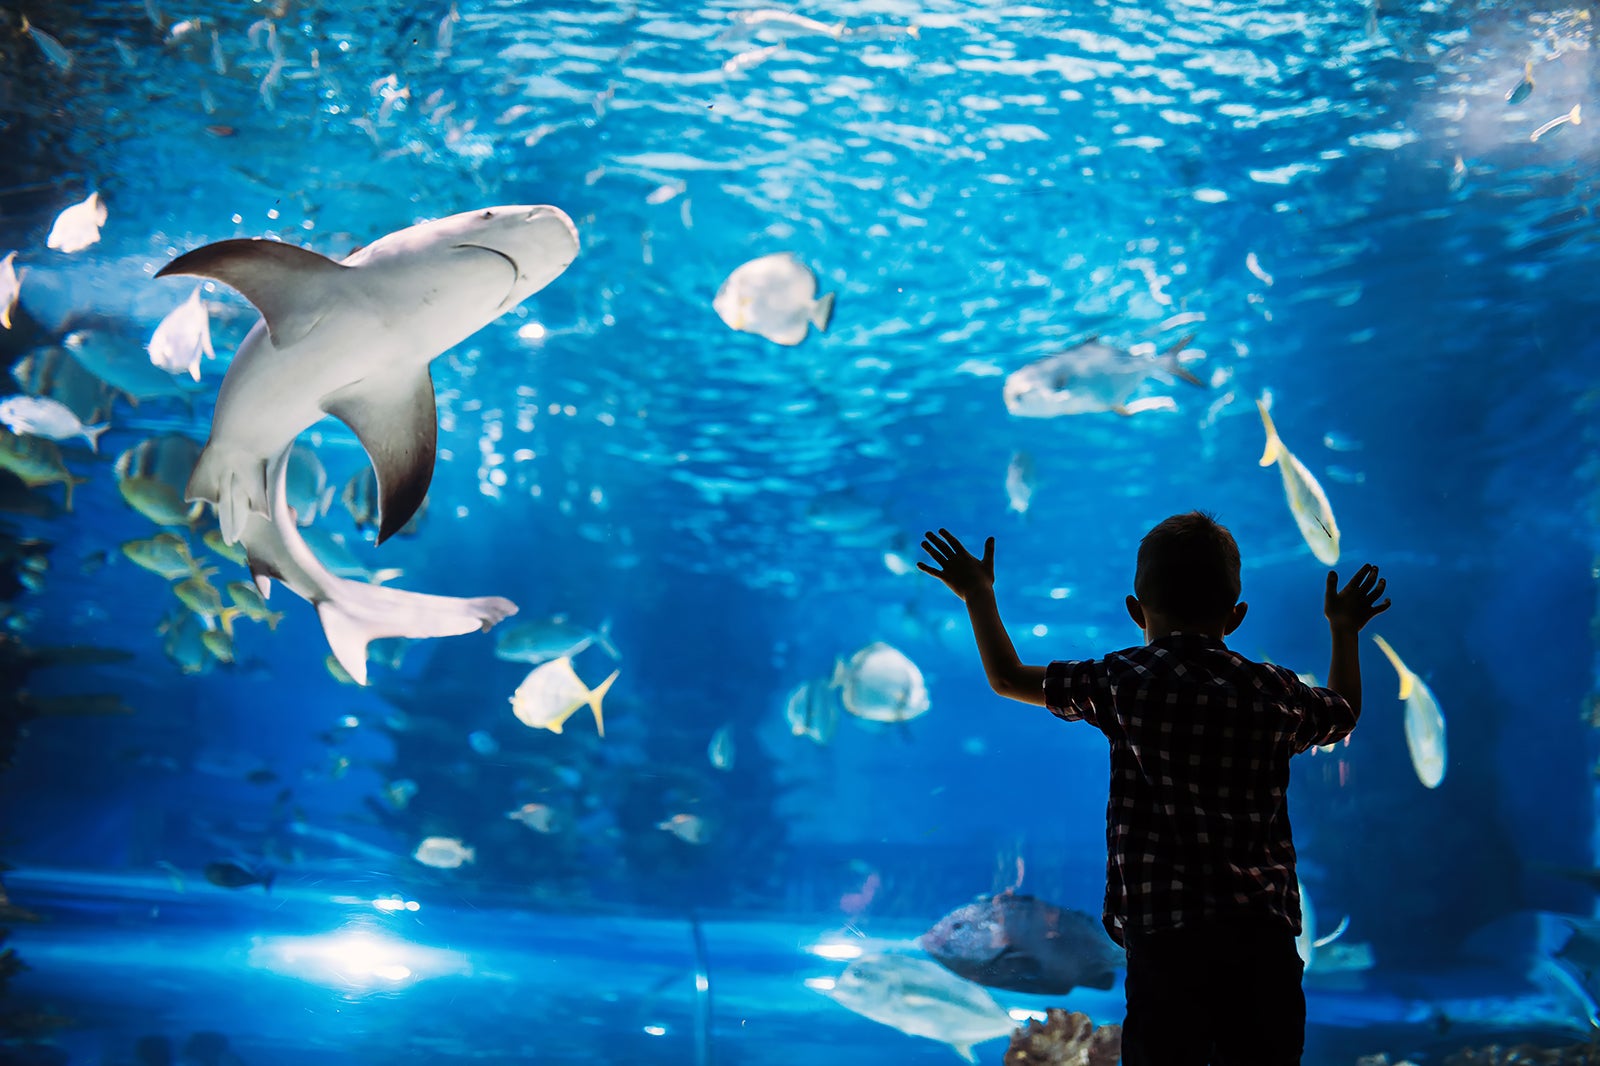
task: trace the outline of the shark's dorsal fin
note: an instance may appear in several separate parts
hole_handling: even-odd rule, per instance
[[[333,280],[349,269],[313,251],[276,241],[260,239],[231,239],[209,244],[184,254],[159,270],[155,276],[182,275],[209,277],[229,285],[247,298],[261,313],[274,346],[281,349],[302,340],[340,299],[341,293]]]
[[[347,386],[324,399],[321,408],[350,427],[365,448],[376,475],[380,518],[378,545],[403,528],[419,509],[428,492],[434,468],[437,434],[437,416],[434,392],[428,370],[424,367],[417,373],[394,380],[366,380]]]

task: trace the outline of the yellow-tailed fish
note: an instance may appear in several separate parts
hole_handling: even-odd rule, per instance
[[[1276,463],[1279,467],[1288,504],[1303,537],[1317,559],[1325,565],[1333,565],[1338,561],[1340,535],[1329,501],[1320,485],[1311,473],[1284,445],[1268,412],[1268,403],[1258,398],[1257,403],[1266,433],[1266,447],[1258,464],[1264,467]]]
[[[219,528],[214,528],[206,531],[201,538],[206,547],[224,558],[241,566],[249,565],[247,554],[242,544],[228,544],[223,538]]]
[[[60,482],[65,488],[65,509],[71,512],[73,491],[76,485],[87,483],[87,479],[76,477],[67,469],[59,448],[53,441],[31,436],[20,436],[0,427],[0,467],[13,473],[31,489]]]
[[[1405,734],[1413,765],[1420,781],[1428,788],[1437,788],[1444,778],[1447,758],[1446,727],[1442,712],[1434,695],[1424,681],[1407,667],[1390,645],[1380,636],[1374,634],[1373,639],[1395,668],[1399,677],[1399,697],[1405,702],[1404,721]]]
[[[142,568],[172,581],[188,577],[208,578],[217,572],[214,568],[203,567],[193,556],[186,541],[175,533],[161,533],[151,538],[127,541],[120,546],[124,556]]]
[[[174,592],[183,604],[209,624],[214,621],[219,623],[226,634],[231,637],[233,619],[242,612],[236,607],[225,607],[222,602],[220,592],[203,577],[192,577],[174,586]]]
[[[530,728],[542,728],[561,734],[565,721],[579,708],[586,705],[593,711],[598,734],[604,736],[602,700],[620,673],[615,671],[592,690],[576,674],[570,658],[563,656],[533,668],[509,699],[515,716]]]
[[[274,629],[284,616],[282,612],[272,612],[255,585],[245,582],[232,582],[227,585],[226,590],[239,614],[253,621],[266,623],[270,629]]]
[[[201,641],[206,650],[217,660],[224,663],[232,663],[234,659],[233,647],[231,638],[224,630],[209,630],[202,634]]]

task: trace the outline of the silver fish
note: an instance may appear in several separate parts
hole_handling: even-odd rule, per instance
[[[1008,411],[1020,417],[1044,418],[1111,411],[1126,416],[1143,411],[1176,409],[1171,397],[1153,397],[1130,402],[1133,393],[1149,378],[1162,376],[1179,378],[1202,389],[1206,384],[1179,364],[1178,355],[1194,337],[1190,334],[1154,358],[1136,356],[1093,337],[1055,355],[1035,361],[1009,375],[1002,391]]]

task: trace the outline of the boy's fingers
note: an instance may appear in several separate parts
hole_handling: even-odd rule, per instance
[[[931,567],[927,564],[919,561],[916,565],[918,569],[935,577],[942,579],[942,572]]]
[[[1387,598],[1373,607],[1373,615],[1386,611],[1391,606],[1391,600]]]
[[[1330,570],[1327,574],[1326,579],[1326,593],[1330,596],[1335,595],[1337,590],[1337,571]]]
[[[1379,579],[1375,586],[1371,589],[1369,595],[1374,599],[1382,595],[1386,587],[1386,579]]]
[[[994,556],[995,538],[991,536],[987,538],[982,561],[987,565],[992,564]]]
[[[941,527],[939,531],[955,552],[965,553],[966,549],[959,539],[947,529]]]

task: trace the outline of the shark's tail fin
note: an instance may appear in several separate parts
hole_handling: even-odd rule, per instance
[[[247,518],[252,512],[271,517],[267,478],[267,467],[264,461],[218,451],[208,445],[202,452],[185,488],[185,501],[208,501],[215,509],[224,541],[229,544],[239,543]]]
[[[329,597],[316,605],[329,645],[339,664],[359,685],[367,684],[367,645],[383,637],[432,638],[465,634],[489,628],[518,611],[514,603],[499,597],[457,598],[411,592],[354,581],[338,580]]]

